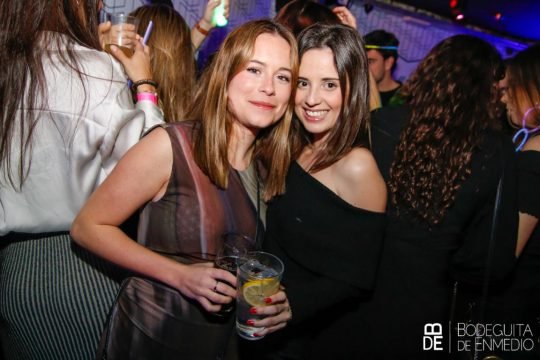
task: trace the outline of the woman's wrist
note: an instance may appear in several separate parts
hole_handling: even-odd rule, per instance
[[[145,92],[145,93],[149,92],[152,93],[156,93],[157,91],[156,87],[153,86],[148,84],[142,84],[144,85],[139,85],[136,90],[136,93],[140,93]]]
[[[204,17],[199,20],[198,24],[202,27],[207,31],[211,31],[214,27],[212,23],[208,21],[207,21]]]
[[[156,92],[158,86],[157,82],[150,78],[144,78],[146,79],[141,79],[133,82],[131,86],[131,90],[135,93],[142,92]]]
[[[158,105],[158,94],[154,92],[139,92],[136,94],[136,98],[137,102],[143,101],[147,101],[151,102],[155,105]]]
[[[205,36],[208,36],[211,31],[213,28],[212,24],[204,19],[205,18],[201,18],[195,25],[195,29],[200,33]]]

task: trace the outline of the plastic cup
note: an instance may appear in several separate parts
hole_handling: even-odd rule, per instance
[[[134,52],[134,48],[136,40],[137,29],[139,21],[136,17],[120,13],[122,14],[110,14],[107,19],[111,22],[112,26],[105,38],[105,51],[110,52],[110,45],[116,45],[126,56],[131,57]]]

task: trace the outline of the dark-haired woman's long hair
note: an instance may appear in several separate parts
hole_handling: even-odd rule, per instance
[[[450,206],[454,203],[456,193],[462,183],[471,173],[471,158],[486,129],[496,126],[502,109],[496,84],[504,73],[502,60],[496,49],[486,42],[476,37],[465,35],[459,35],[444,40],[433,48],[401,90],[407,100],[410,111],[410,117],[402,133],[391,169],[389,184],[392,200],[399,212],[405,212],[415,218],[432,226],[441,222]]]
[[[507,63],[507,70],[506,74],[507,78],[509,97],[515,102],[512,106],[519,108],[527,108],[531,106],[535,106],[535,110],[528,114],[527,121],[535,125],[540,125],[540,44],[535,44],[520,52]],[[526,114],[520,114],[523,116]]]
[[[74,43],[93,49],[100,49],[97,26],[97,0],[33,0],[31,1],[0,1],[0,62],[2,66],[0,73],[0,174],[0,183],[21,187],[31,163],[31,158],[27,157],[32,147],[32,136],[36,123],[35,114],[47,104],[45,77],[42,59],[48,55],[47,43],[55,41],[60,45],[61,39],[51,34],[61,33],[66,35],[73,41],[67,45],[67,51],[60,52],[61,63],[57,66],[66,66],[79,73],[77,59],[72,50]],[[20,159],[18,166],[12,166],[13,158]],[[15,174],[11,171],[13,167],[17,169]]]
[[[339,78],[341,94],[343,101],[341,110],[334,126],[329,132],[323,149],[319,151],[309,171],[315,172],[328,167],[336,162],[349,153],[354,146],[370,147],[368,136],[370,123],[369,102],[369,75],[368,64],[363,41],[356,30],[345,25],[318,23],[305,29],[298,37],[300,59],[308,50],[328,48],[332,51],[336,68]],[[292,159],[297,159],[304,148],[312,142],[312,136],[305,129],[296,115],[292,124]]]

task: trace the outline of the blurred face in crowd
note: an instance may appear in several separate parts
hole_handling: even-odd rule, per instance
[[[379,83],[383,80],[387,72],[391,72],[392,67],[394,62],[393,56],[386,59],[385,60],[381,53],[377,50],[372,49],[367,51],[368,62],[370,71],[373,75],[376,82]]]
[[[533,107],[528,98],[524,93],[524,90],[519,87],[510,88],[510,82],[508,73],[506,77],[499,81],[499,87],[501,94],[501,100],[505,105],[508,119],[514,127],[521,127],[522,125],[523,118],[528,109]],[[528,114],[531,116],[527,116],[526,123],[527,127],[534,127],[538,125],[533,120],[534,118],[533,114]]]

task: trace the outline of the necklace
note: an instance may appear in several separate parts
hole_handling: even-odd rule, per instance
[[[522,126],[520,130],[516,132],[512,140],[516,144],[517,144],[516,148],[516,152],[520,151],[523,147],[527,141],[530,135],[535,133],[540,130],[540,125],[532,129],[528,129],[526,126],[526,119],[533,110],[539,110],[540,107],[535,106],[528,109],[525,113],[522,119]],[[518,144],[517,141],[521,136],[521,140]]]

